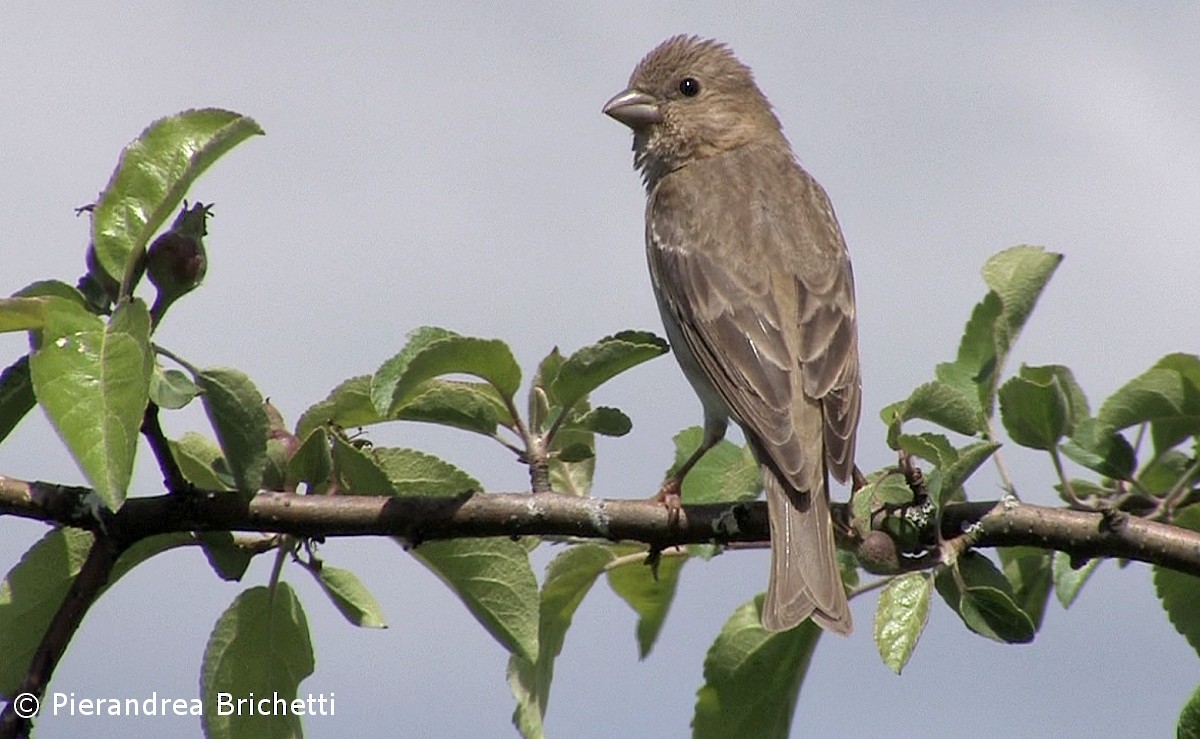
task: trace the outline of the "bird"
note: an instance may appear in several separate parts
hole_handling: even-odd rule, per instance
[[[724,437],[730,418],[740,425],[759,465],[767,500],[771,543],[771,566],[760,624],[769,632],[788,631],[809,617],[824,630],[847,636],[852,630],[852,617],[837,562],[829,493],[829,475],[844,483],[859,477],[854,459],[862,396],[853,272],[843,236],[827,193],[799,164],[768,99],[758,87],[752,73],[723,42],[681,34],[665,40],[637,64],[625,89],[606,102],[602,112],[632,129],[634,162],[646,190],[645,245],[656,301],[672,351],[704,408],[704,435],[699,449],[665,481],[658,498],[678,510],[680,483],[695,463]]]

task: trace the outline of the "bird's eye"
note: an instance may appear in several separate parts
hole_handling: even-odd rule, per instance
[[[680,93],[686,97],[695,97],[700,91],[700,84],[695,78],[689,77],[685,77],[679,82],[678,89]]]

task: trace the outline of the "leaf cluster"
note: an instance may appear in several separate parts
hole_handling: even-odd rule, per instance
[[[1069,554],[1026,547],[999,548],[997,563],[973,550],[971,530],[946,541],[939,523],[942,509],[968,498],[964,483],[987,459],[994,459],[1010,498],[1000,505],[1019,505],[1016,486],[1000,460],[1001,427],[1012,444],[1046,454],[1058,480],[1057,490],[1066,506],[1080,510],[1137,515],[1197,530],[1196,481],[1200,466],[1200,356],[1180,353],[1167,355],[1102,401],[1095,413],[1070,369],[1062,365],[1023,366],[1005,379],[1004,369],[1014,343],[1061,258],[1036,247],[1019,246],[993,256],[982,271],[989,290],[967,321],[955,360],[937,365],[934,379],[882,411],[889,445],[900,453],[902,465],[873,474],[852,499],[853,524],[866,541],[873,529],[889,532],[895,550],[890,558],[871,551],[873,559],[893,564],[895,573],[885,583],[876,613],[874,635],[883,660],[898,673],[909,660],[927,620],[933,590],[974,633],[1005,643],[1031,642],[1040,627],[1050,591],[1068,608],[1102,560],[1074,560]],[[1162,605],[1174,625],[1200,653],[1200,621],[1192,616],[1200,583],[1190,576],[1155,566],[1154,579]],[[911,458],[923,459],[931,468],[913,479]],[[1200,698],[1194,697],[1180,720],[1194,722]],[[925,564],[936,563],[929,572],[903,571],[905,562]],[[936,431],[908,432],[914,421],[934,426]],[[1071,462],[1088,477],[1068,476]]]

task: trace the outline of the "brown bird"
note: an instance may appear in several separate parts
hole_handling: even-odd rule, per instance
[[[854,474],[855,435],[861,408],[861,389],[852,270],[844,240],[827,196],[819,184],[799,166],[770,104],[744,66],[723,43],[677,35],[650,52],[635,68],[627,89],[608,101],[603,112],[633,129],[635,166],[640,169],[647,193],[646,244],[650,272],[665,329],[679,364],[702,402],[706,430],[700,449],[663,485],[667,504],[694,463],[724,436],[730,417],[740,425],[759,462],[768,504],[772,545],[772,567],[762,614],[762,626],[771,631],[788,630],[810,616],[822,627],[846,635],[852,630],[852,619],[836,560],[828,491],[829,473],[844,483]]]

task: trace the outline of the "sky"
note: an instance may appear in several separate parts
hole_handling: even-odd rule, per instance
[[[631,162],[629,131],[599,112],[645,53],[666,37],[684,32],[724,39],[755,72],[802,164],[827,188],[843,228],[855,268],[864,386],[858,464],[870,471],[893,462],[877,415],[953,356],[963,324],[984,290],[978,271],[990,254],[1022,242],[1067,255],[1018,343],[1011,363],[1070,365],[1095,409],[1106,395],[1171,351],[1196,352],[1200,321],[1192,296],[1200,278],[1200,96],[1196,96],[1200,5],[1099,3],[771,3],[751,4],[615,2],[588,8],[559,4],[247,4],[202,2],[47,5],[16,1],[0,14],[0,293],[46,277],[73,281],[82,271],[89,224],[72,213],[105,186],[121,148],[155,118],[193,107],[220,106],[251,116],[267,131],[220,160],[189,195],[213,203],[207,283],[173,308],[155,340],[196,364],[243,369],[291,422],[344,378],[372,371],[402,346],[407,331],[426,324],[509,342],[527,375],[554,345],[568,352],[621,329],[661,330],[642,255],[643,192]],[[1157,605],[1147,567],[1108,562],[1066,612],[1053,599],[1034,644],[1004,647],[971,634],[939,600],[905,674],[897,676],[881,663],[870,636],[875,594],[852,601],[857,630],[849,639],[823,638],[799,699],[792,736],[1160,736],[1172,734],[1179,709],[1200,681],[1200,662]],[[514,736],[504,653],[440,583],[389,540],[342,539],[320,548],[329,565],[352,568],[381,600],[390,629],[361,631],[345,623],[303,571],[288,571],[308,614],[318,667],[300,690],[336,694],[337,717],[306,721],[307,736]],[[645,662],[637,660],[634,614],[600,582],[581,606],[556,669],[546,726],[551,737],[687,736],[705,651],[732,610],[766,587],[766,553],[740,552],[688,565],[659,644]],[[83,697],[195,697],[207,632],[237,592],[269,578],[270,557],[254,564],[241,585],[218,582],[198,551],[175,551],[142,565],[95,604],[55,675],[50,689]],[[595,495],[632,498],[652,495],[671,459],[673,433],[700,421],[700,406],[672,360],[664,356],[604,386],[593,399],[626,410],[634,432],[600,442]],[[371,431],[374,443],[409,446],[442,455],[497,491],[521,491],[528,477],[505,449],[468,434],[411,424]],[[0,474],[76,484],[83,480],[42,415],[34,413],[0,447]],[[40,720],[38,737],[198,736],[193,720],[57,717]],[[1028,450],[1005,448],[1006,461],[1024,500],[1054,505],[1049,460]],[[0,519],[0,568],[8,569],[47,529],[41,523]],[[159,494],[159,476],[143,448],[132,495]],[[170,435],[204,428],[203,416],[193,409],[164,419]],[[0,365],[28,350],[24,336],[0,335]],[[978,500],[999,495],[991,472],[968,484]]]

